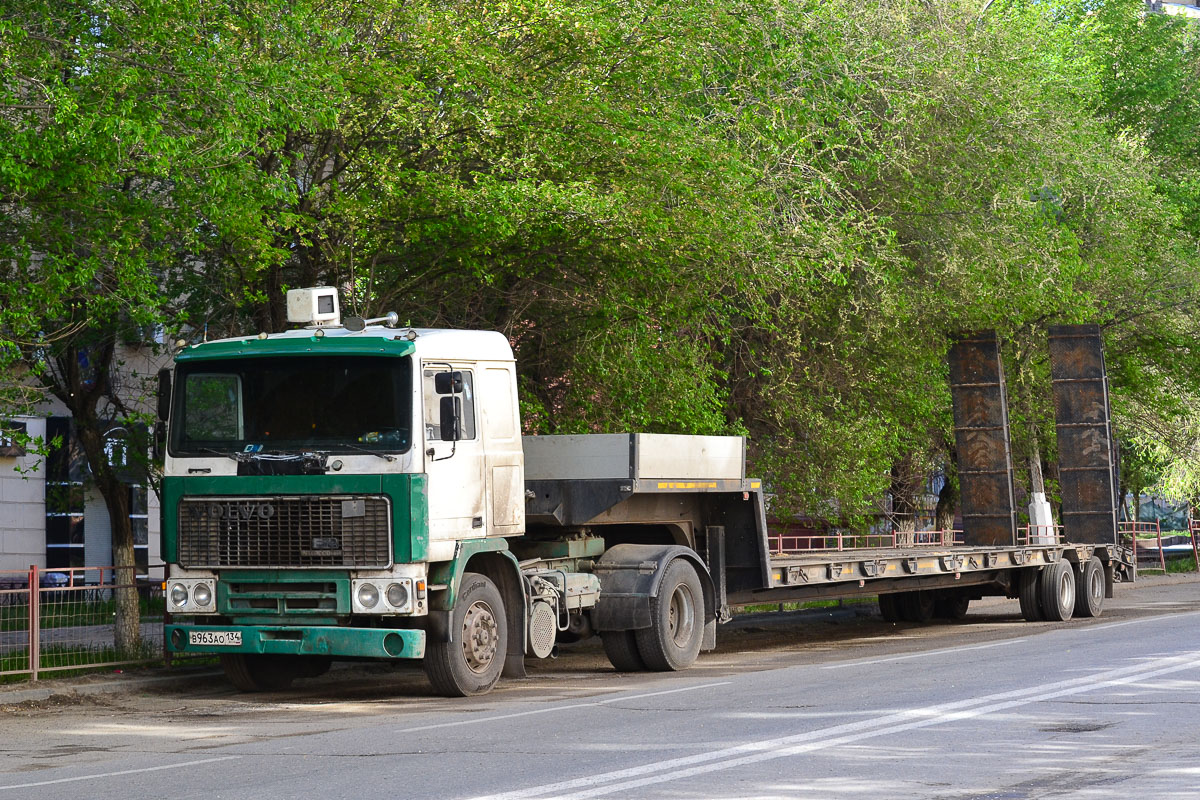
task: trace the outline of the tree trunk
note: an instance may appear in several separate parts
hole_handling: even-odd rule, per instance
[[[57,359],[59,384],[50,387],[71,411],[75,423],[77,436],[86,458],[89,470],[108,511],[112,534],[113,564],[116,568],[114,596],[115,602],[115,642],[118,658],[140,656],[140,612],[136,583],[135,554],[130,512],[130,488],[117,474],[105,450],[103,438],[109,424],[101,418],[98,410],[105,398],[116,406],[120,401],[106,392],[111,388],[110,374],[113,367],[115,345],[112,340],[106,340],[94,347],[85,349],[91,371],[86,374],[80,367],[80,346],[68,345]]]
[[[911,459],[905,458],[894,464],[891,475],[892,521],[898,534],[897,543],[901,544],[914,538],[910,535],[917,530],[917,493],[920,487],[919,477],[914,475]]]
[[[953,529],[958,504],[960,497],[959,487],[953,476],[947,474],[943,485],[938,495],[938,500],[935,509],[935,526],[938,530],[945,531]]]
[[[112,534],[113,565],[116,569],[114,577],[115,624],[115,645],[118,658],[133,658],[139,656],[141,647],[139,600],[136,583],[136,564],[134,542],[130,517],[130,486],[118,479],[108,461],[103,444],[102,422],[94,418],[77,420],[77,433],[99,492],[104,501],[109,516]]]

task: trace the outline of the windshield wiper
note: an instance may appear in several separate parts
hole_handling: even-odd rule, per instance
[[[239,453],[232,453],[218,450],[213,448],[205,447],[196,447],[195,450],[201,451],[224,457],[230,458],[232,460],[240,462],[242,460]]]
[[[337,446],[344,447],[357,451],[373,455],[389,462],[396,461],[395,457],[391,455],[359,446],[354,444],[342,442]]]

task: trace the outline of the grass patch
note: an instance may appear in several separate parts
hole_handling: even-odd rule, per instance
[[[141,647],[132,653],[122,655],[112,646],[86,649],[75,646],[46,646],[41,649],[39,675],[53,668],[55,672],[46,672],[44,677],[69,677],[111,668],[113,662],[151,666],[164,664],[161,643],[156,641],[143,641]],[[30,668],[28,648],[20,650],[13,650],[0,655],[0,671],[24,671]],[[14,683],[28,680],[28,674],[0,675],[0,683]],[[99,667],[95,664],[106,664],[110,666]]]
[[[1195,561],[1191,555],[1186,557],[1168,558],[1166,562],[1166,572],[1169,574],[1182,573],[1192,573],[1197,571]]]
[[[116,604],[113,599],[93,599],[88,597],[88,593],[77,593],[61,592],[43,596],[40,606],[41,628],[77,627],[110,624],[115,620]],[[29,610],[27,605],[0,605],[0,631],[24,630],[27,626]],[[139,597],[139,615],[143,623],[161,621],[165,613],[165,599],[161,597]]]
[[[793,602],[758,604],[743,607],[734,610],[734,614],[743,614],[814,609],[834,608],[852,605],[875,603],[876,599],[872,597],[856,597],[852,598],[798,602]]]

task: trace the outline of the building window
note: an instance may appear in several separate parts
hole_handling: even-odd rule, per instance
[[[27,433],[27,423],[0,420],[0,457],[18,457],[26,455],[26,450],[20,442],[20,437]]]

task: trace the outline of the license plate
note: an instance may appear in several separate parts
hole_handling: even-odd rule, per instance
[[[242,631],[189,631],[189,644],[195,646],[242,646]]]

